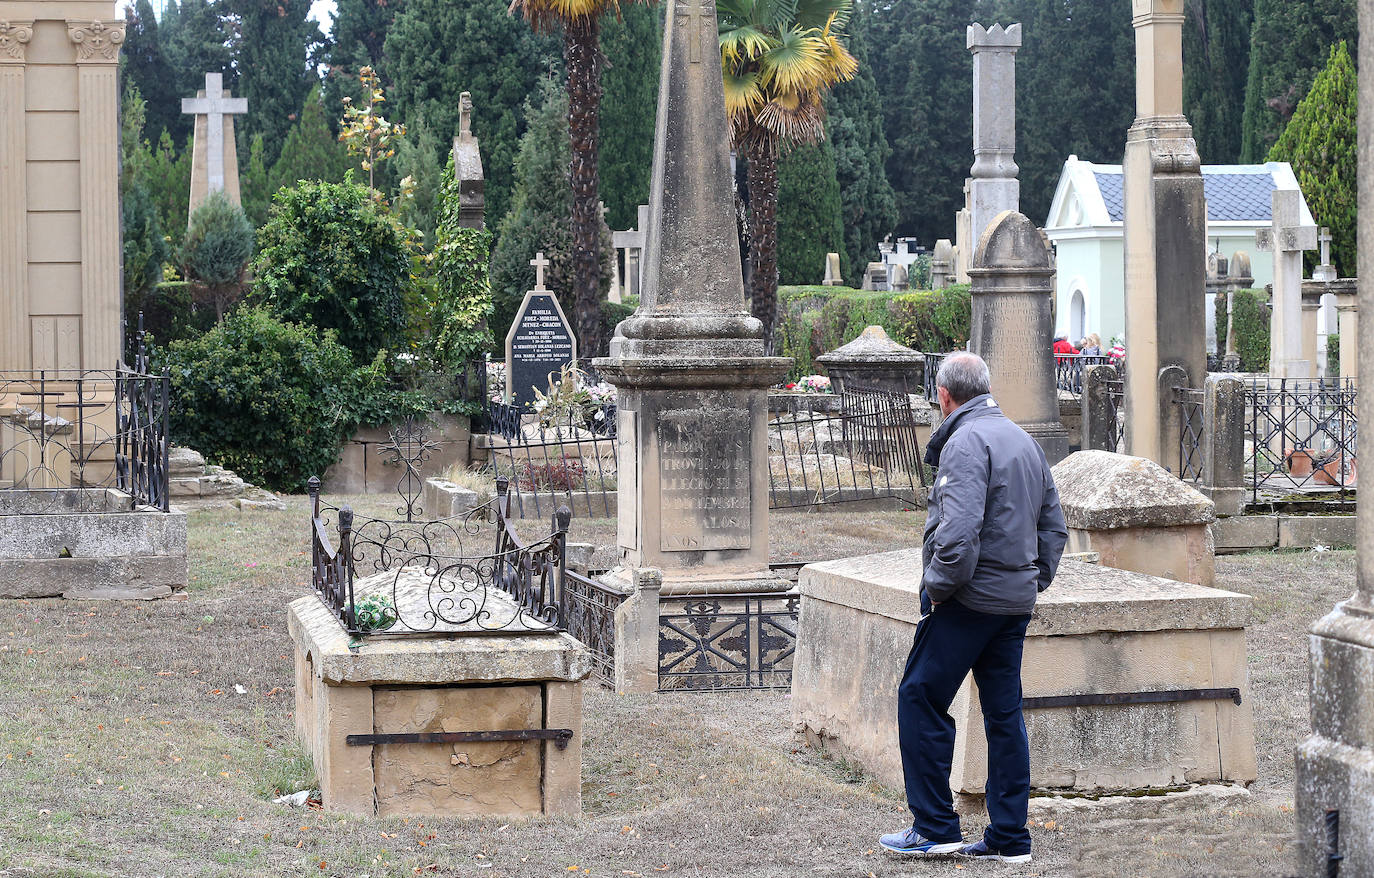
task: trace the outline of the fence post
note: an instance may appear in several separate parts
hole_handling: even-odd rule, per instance
[[[1116,368],[1110,365],[1091,365],[1084,370],[1084,386],[1081,415],[1081,446],[1083,450],[1097,450],[1116,451],[1116,410],[1109,397],[1108,382],[1117,379]]]
[[[633,592],[615,611],[614,682],[616,693],[652,693],[658,690],[660,610],[661,571],[653,567],[631,570]]]
[[[1213,500],[1218,515],[1228,516],[1241,514],[1244,508],[1245,450],[1246,417],[1244,383],[1233,377],[1209,376],[1204,383],[1203,406],[1203,463],[1201,491]]]

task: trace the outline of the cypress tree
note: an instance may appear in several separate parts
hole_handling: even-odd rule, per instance
[[[442,146],[427,124],[422,120],[407,131],[406,135],[397,141],[396,154],[389,162],[393,176],[399,181],[409,178],[413,184],[409,198],[393,197],[392,203],[402,221],[409,227],[421,231],[424,248],[432,250],[436,243],[436,229],[441,209],[440,199],[444,190],[444,172],[438,158]]]
[[[1355,0],[1256,0],[1244,111],[1241,159],[1246,162],[1262,161],[1307,92],[1328,55],[1329,48],[1342,40],[1347,41],[1352,51],[1357,47],[1358,25]]]
[[[779,283],[785,285],[818,284],[823,279],[826,253],[843,251],[845,243],[841,201],[834,150],[828,140],[795,147],[779,160],[778,229],[778,253]]]
[[[331,125],[343,116],[342,97],[349,96],[356,100],[364,98],[358,80],[358,71],[366,65],[376,70],[385,88],[390,92],[392,84],[384,59],[385,38],[392,24],[404,7],[404,0],[338,0],[331,30],[331,42],[327,54],[327,71],[324,88],[324,102]]]
[[[178,246],[185,233],[188,222],[192,143],[189,134],[181,151],[176,149],[169,132],[164,130],[159,138],[157,147],[152,150],[146,183],[149,195],[157,211],[162,229],[170,238],[173,246]]]
[[[283,186],[293,186],[300,180],[321,180],[327,182],[341,182],[351,163],[344,146],[338,142],[326,119],[320,95],[319,85],[311,89],[287,135],[278,160],[272,167],[269,177],[270,183],[269,197]],[[263,135],[255,135],[255,141]]]
[[[240,183],[241,203],[245,214],[254,228],[260,227],[266,222],[273,192],[270,173],[265,163],[262,136],[257,134],[250,140],[249,158],[247,163],[240,173]]]
[[[146,102],[145,132],[155,137],[163,130],[176,130],[180,123],[180,95],[176,94],[176,78],[171,66],[163,53],[158,23],[149,0],[139,0],[125,11],[126,36],[122,52],[124,78],[135,85]]]
[[[1184,43],[1184,111],[1191,124],[1202,161],[1208,164],[1228,164],[1237,162],[1240,156],[1243,112],[1255,0],[1188,0],[1185,8]]]
[[[864,3],[857,3],[849,24],[849,50],[860,64],[855,79],[836,85],[827,99],[827,131],[833,151],[840,196],[844,243],[840,251],[842,276],[849,278],[862,269],[879,241],[893,231],[898,219],[896,196],[886,175],[885,164],[892,152],[883,130],[881,101],[871,67],[868,40],[870,16]]]
[[[171,252],[164,239],[157,211],[148,192],[148,180],[152,157],[150,149],[142,137],[145,127],[146,105],[133,81],[129,78],[125,84],[121,106],[121,126],[120,149],[121,167],[120,182],[123,265],[123,286],[126,296],[140,301],[163,278],[162,269]]]
[[[385,71],[392,84],[388,94],[398,118],[412,124],[424,119],[441,143],[447,143],[458,132],[458,94],[469,90],[474,102],[472,130],[480,142],[484,167],[486,208],[489,226],[508,213],[514,182],[513,166],[524,124],[524,106],[544,72],[561,65],[559,44],[554,39],[535,35],[522,21],[508,14],[504,0],[409,0],[389,29],[384,43]]]
[[[306,18],[310,5],[309,0],[225,0],[228,8],[238,16],[238,36],[235,62],[240,75],[237,94],[248,99],[250,112],[244,119],[240,148],[241,157],[247,153],[246,145],[255,133],[263,136],[265,162],[275,163],[280,155],[288,132],[316,79],[308,63],[311,49],[323,41],[317,25]]]
[[[637,220],[637,206],[648,202],[661,55],[661,9],[638,3],[622,3],[620,19],[609,15],[602,21],[601,44],[607,61],[602,77],[604,94],[600,107],[600,131],[599,154],[600,192],[607,211],[606,220],[615,229],[633,228]]]
[[[1357,84],[1355,67],[1346,44],[1343,40],[1331,49],[1326,67],[1317,75],[1306,98],[1299,104],[1285,129],[1268,156],[1269,161],[1290,161],[1317,224],[1329,227],[1332,235],[1332,259],[1344,276],[1356,276],[1357,158]],[[1309,265],[1315,261],[1315,254],[1307,254]]]
[[[162,51],[172,71],[175,93],[178,98],[193,97],[204,85],[204,74],[219,72],[224,76],[224,87],[238,93],[237,75],[230,47],[230,36],[223,12],[223,5],[206,0],[169,0],[159,30]],[[184,142],[192,134],[193,116],[180,114],[180,100],[175,100],[166,125],[174,143]],[[258,108],[250,103],[250,113],[256,113]],[[180,227],[185,227],[184,217]]]

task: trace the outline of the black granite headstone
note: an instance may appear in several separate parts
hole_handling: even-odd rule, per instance
[[[562,368],[576,361],[576,343],[571,328],[552,292],[536,290],[527,293],[507,338],[506,357],[508,380],[507,389],[515,405],[528,406],[535,401],[534,388],[546,393],[552,376],[555,381]]]

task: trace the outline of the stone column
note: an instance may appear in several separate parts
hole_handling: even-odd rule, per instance
[[[0,331],[0,370],[18,370],[31,368],[28,290],[26,144],[25,49],[32,36],[32,21],[0,21],[0,312],[3,316],[3,327]]]
[[[1338,301],[1337,309],[1339,326],[1339,354],[1340,374],[1342,378],[1358,378],[1359,324],[1359,308],[1358,301]]]
[[[1273,378],[1311,378],[1314,374],[1312,361],[1304,357],[1304,333],[1301,296],[1304,251],[1317,248],[1317,227],[1304,221],[1301,194],[1298,190],[1274,190],[1272,194],[1272,228],[1259,230],[1256,234],[1258,249],[1274,252],[1274,277],[1271,316],[1271,336],[1269,376]]]
[[[1209,375],[1204,384],[1203,421],[1203,464],[1200,490],[1214,502],[1218,516],[1240,515],[1244,508],[1246,408],[1243,382],[1235,378]]]
[[[1014,160],[1015,144],[1015,55],[1022,42],[1020,23],[1004,28],[998,23],[989,29],[975,23],[968,26],[966,44],[973,57],[973,137],[974,159],[970,174],[968,205],[970,213],[970,251],[977,247],[987,227],[1004,211],[1017,211],[1019,204],[1018,168]]]
[[[1206,369],[1204,300],[1198,293],[1205,285],[1205,204],[1199,157],[1182,105],[1182,33],[1185,0],[1132,0],[1137,52],[1137,118],[1128,133],[1124,161],[1124,245],[1127,357],[1126,394],[1126,449],[1130,454],[1150,458],[1171,471],[1178,472],[1178,437],[1171,428],[1172,386],[1178,383],[1200,388]]]
[[[661,569],[664,594],[790,587],[768,570],[768,497],[767,388],[782,378],[791,360],[764,356],[761,322],[750,316],[745,301],[737,240],[715,4],[703,0],[685,0],[667,7],[640,305],[634,315],[619,323],[608,356],[595,361],[596,369],[618,388],[618,487],[620,568],[608,578],[628,585],[639,568]]]
[[[987,361],[992,375],[992,393],[1005,414],[1038,441],[1052,465],[1068,455],[1068,434],[1060,421],[1053,355],[1053,320],[1051,312],[1055,271],[1052,257],[1035,225],[1024,215],[1009,211],[1001,213],[983,234],[970,273],[972,285],[972,350]]]
[[[1310,706],[1312,733],[1297,749],[1296,805],[1300,872],[1313,878],[1327,874],[1327,811],[1338,810],[1342,875],[1374,875],[1374,503],[1357,506],[1357,592],[1314,625],[1310,642],[1311,669]],[[1374,145],[1374,0],[1360,0],[1359,131],[1359,253],[1360,299],[1374,299],[1374,173],[1370,150]],[[1374,398],[1361,394],[1358,404],[1360,420],[1374,424]],[[1359,437],[1359,457],[1374,453],[1374,437],[1366,429]],[[1361,348],[1374,344],[1374,332],[1362,327]],[[1374,378],[1374,359],[1365,357],[1360,367]]]
[[[68,37],[75,45],[78,72],[81,216],[82,346],[81,364],[83,369],[112,369],[121,356],[121,320],[122,252],[119,192],[119,120],[118,55],[125,36],[124,21],[67,21]]]

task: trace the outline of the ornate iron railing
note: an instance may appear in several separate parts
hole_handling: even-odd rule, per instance
[[[949,355],[944,353],[925,353],[923,378],[925,399],[933,404],[937,398],[937,377],[938,371],[944,360]]]
[[[1246,441],[1252,500],[1258,502],[1293,495],[1314,495],[1312,499],[1331,497],[1342,501],[1352,497],[1357,480],[1358,390],[1353,379],[1259,379],[1249,381],[1246,389],[1248,420]]]
[[[567,611],[564,590],[566,539],[571,513],[565,508],[557,510],[550,535],[533,542],[523,542],[509,521],[510,487],[504,478],[497,481],[497,496],[462,515],[439,519],[424,518],[418,505],[420,465],[437,447],[413,421],[393,430],[391,443],[383,448],[404,470],[397,486],[404,503],[395,519],[358,517],[350,507],[337,508],[321,503],[318,478],[309,481],[312,522],[312,583],[318,596],[351,635],[556,633],[566,629]],[[495,520],[494,550],[489,553],[466,552],[464,545],[481,536],[487,519]],[[330,517],[336,522],[337,544],[330,540]]]
[[[590,517],[613,517],[616,509],[616,406],[611,404],[568,410],[555,416],[537,417],[522,407],[492,402],[487,408],[491,462],[498,477],[509,478],[514,505],[522,518],[531,509],[540,518],[560,503]]]
[[[594,578],[569,570],[563,575],[567,631],[590,649],[597,678],[604,685],[613,687],[615,675],[615,611],[630,596],[626,593],[609,588]]]
[[[1204,391],[1195,388],[1173,387],[1173,403],[1177,408],[1179,428],[1179,478],[1196,483],[1202,481],[1204,468]]]
[[[800,598],[796,592],[704,595],[660,598],[658,689],[665,690],[700,690],[789,688],[791,683]]]
[[[924,501],[925,478],[917,435],[915,415],[908,395],[878,391],[845,389],[840,414],[800,411],[769,423],[770,508],[781,509],[850,502],[890,499],[904,504],[918,505]]]
[[[168,482],[170,376],[149,374],[146,355],[140,343],[133,368],[120,363],[114,370],[40,370],[29,372],[0,372],[0,492],[24,492],[26,512],[114,511],[104,495],[112,487],[131,496],[136,504],[168,512],[170,505]]]
[[[1056,385],[1059,391],[1069,393],[1075,398],[1081,398],[1084,388],[1084,373],[1087,367],[1095,365],[1112,365],[1111,357],[1104,355],[1064,354],[1054,356]]]

